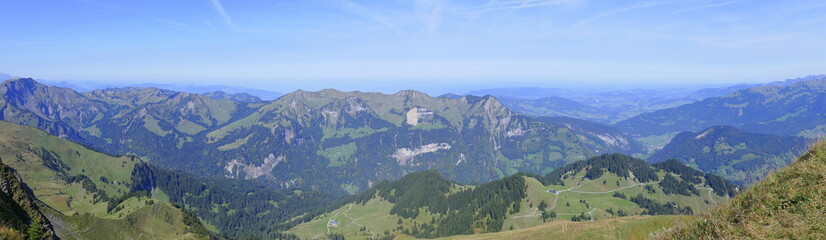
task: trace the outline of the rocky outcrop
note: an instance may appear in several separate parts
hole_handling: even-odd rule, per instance
[[[253,164],[248,165],[243,163],[238,160],[234,160],[228,163],[225,167],[225,169],[228,173],[225,177],[232,178],[237,178],[242,177],[245,179],[253,179],[270,174],[277,164],[284,160],[284,156],[280,156],[276,157],[274,154],[270,154],[265,158],[263,159],[263,163],[259,166],[251,165]]]
[[[452,147],[446,143],[432,143],[416,148],[412,149],[408,148],[401,148],[396,150],[392,157],[397,160],[398,164],[401,166],[409,166],[413,164],[411,160],[417,156],[422,154],[435,152],[441,150],[449,149]]]
[[[15,170],[0,162],[0,210],[0,225],[14,229],[23,232],[37,232],[45,239],[59,239],[55,233],[51,223],[42,213],[36,203],[36,199],[33,193],[22,181],[20,177]]]

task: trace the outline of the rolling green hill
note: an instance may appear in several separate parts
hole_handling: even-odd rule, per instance
[[[787,137],[743,132],[735,128],[727,126],[717,126],[698,132],[686,132],[679,134],[667,145],[662,149],[656,152],[648,158],[648,162],[659,162],[671,159],[675,159],[706,172],[710,172],[724,177],[729,180],[742,185],[753,183],[766,176],[771,171],[787,166],[808,147],[808,140],[801,137]]]
[[[111,230],[124,228],[123,238],[136,238],[140,236],[156,238],[170,238],[174,236],[186,238],[202,238],[210,234],[201,225],[203,220],[214,234],[230,237],[255,236],[266,238],[290,237],[280,235],[281,224],[312,210],[323,207],[333,199],[330,195],[310,191],[301,193],[279,193],[260,183],[238,180],[212,180],[191,176],[151,165],[134,156],[112,156],[100,153],[37,129],[0,121],[0,159],[7,165],[17,170],[17,174],[32,189],[33,197],[41,201],[48,211],[46,215],[56,226],[57,234],[63,238],[77,238],[86,239],[99,234],[119,234]],[[8,220],[10,228],[19,230],[23,226]],[[187,211],[172,207],[169,203],[179,206]]]
[[[296,91],[273,101],[261,102],[238,102],[201,95],[150,88],[103,89],[79,94],[69,89],[42,85],[31,79],[13,79],[0,84],[0,119],[37,128],[110,154],[133,154],[160,166],[205,176],[257,180],[279,189],[325,190],[341,194],[359,192],[383,180],[393,180],[407,173],[436,168],[449,179],[461,182],[485,182],[520,172],[545,174],[562,165],[602,153],[619,152],[631,154],[643,151],[638,143],[611,140],[627,137],[613,133],[601,133],[605,138],[560,124],[540,121],[511,112],[495,98],[466,96],[457,99],[437,98],[415,91],[406,91],[390,94],[325,90],[317,92]]]
[[[181,210],[145,197],[145,193],[130,191],[133,168],[141,160],[134,157],[115,157],[95,152],[85,147],[51,135],[43,131],[0,121],[0,158],[3,162],[4,179],[22,180],[31,190],[27,200],[16,199],[29,214],[27,225],[32,226],[31,219],[36,220],[43,229],[50,229],[54,226],[54,233],[61,238],[72,239],[88,239],[109,234],[115,239],[131,239],[140,235],[173,238],[181,237],[203,239],[206,233],[197,217],[185,224],[182,218],[184,214]],[[159,218],[151,220],[145,216],[149,208],[164,209],[164,214],[171,215],[177,214],[178,218]],[[18,187],[16,192],[26,192],[25,188]],[[16,193],[11,196],[21,196],[25,194]],[[83,224],[83,222],[93,222],[94,224]],[[118,223],[122,227],[115,228]]]
[[[55,224],[61,239],[187,239],[210,239],[204,234],[207,230],[198,223],[194,223],[190,221],[198,221],[196,216],[187,213],[167,203],[143,199],[135,199],[133,204],[136,210],[117,218],[102,218],[84,214],[68,216],[46,210],[46,214]]]
[[[826,80],[822,78],[818,80],[802,81],[787,85],[773,86],[765,86],[741,90],[722,97],[711,98],[690,104],[643,114],[617,123],[614,126],[628,133],[641,137],[688,131],[700,131],[709,127],[720,125],[729,125],[745,131],[752,132],[788,136],[815,137],[822,136],[826,127]]]
[[[434,170],[410,174],[397,181],[380,183],[369,190],[348,200],[333,206],[338,208],[321,214],[292,228],[288,232],[303,238],[344,236],[349,239],[390,238],[394,236],[410,236],[427,238],[498,232],[519,229],[527,229],[551,222],[580,222],[613,219],[635,215],[650,215],[699,214],[719,202],[725,201],[737,191],[735,187],[718,176],[703,173],[673,161],[651,166],[641,160],[618,154],[600,156],[567,165],[545,176],[538,176],[519,174],[479,185],[460,185],[447,180]],[[657,230],[652,228],[645,231]]]
[[[704,217],[659,234],[659,239],[821,239],[826,238],[826,213],[823,209],[826,204],[826,143],[821,142],[813,147],[805,154],[787,168],[775,172],[731,200],[713,209]]]

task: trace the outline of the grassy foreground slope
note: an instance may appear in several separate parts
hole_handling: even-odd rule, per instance
[[[152,201],[127,215],[122,218],[114,219],[99,218],[89,215],[81,215],[67,216],[46,210],[45,213],[55,225],[60,237],[64,239],[209,239],[201,235],[192,233],[190,226],[186,225],[187,218],[194,218],[193,214],[189,215],[167,203],[159,201]]]
[[[27,201],[21,202],[20,198],[15,200],[19,203],[26,203],[24,207],[30,217],[24,217],[22,225],[11,221],[7,224],[0,223],[0,238],[2,240],[3,228],[20,229],[20,225],[30,228],[39,226],[50,229],[54,226],[54,234],[63,239],[130,239],[147,238],[154,239],[207,238],[192,232],[206,233],[197,217],[165,203],[131,191],[133,168],[142,160],[132,157],[116,157],[100,153],[37,129],[0,121],[0,155],[2,170],[0,183],[21,180],[20,185],[28,186],[30,189],[15,191],[11,196],[31,195]],[[49,221],[39,220],[44,215]],[[15,192],[26,192],[29,194],[19,194]],[[31,236],[26,229],[26,236]]]
[[[679,238],[684,239],[826,239],[826,142],[820,142],[790,166],[771,175],[725,204],[717,207],[711,211],[708,216],[699,221],[675,228],[660,234],[659,238],[666,239]]]
[[[6,122],[0,120],[0,156],[5,164],[15,169],[26,184],[31,187],[36,197],[40,200],[63,214],[70,215],[77,213],[87,213],[100,217],[106,217],[110,214],[107,210],[109,202],[128,193],[133,168],[138,159],[130,157],[116,157],[96,152],[85,147],[51,135],[43,131]]]
[[[601,220],[590,222],[578,222],[556,221],[529,228],[509,231],[476,235],[467,235],[442,238],[441,239],[459,240],[468,239],[509,239],[513,240],[572,239],[648,239],[650,234],[659,230],[696,218],[692,216],[670,215],[664,216],[633,216]],[[396,239],[413,239],[404,236]]]

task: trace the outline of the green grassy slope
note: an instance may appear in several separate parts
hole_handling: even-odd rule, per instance
[[[63,239],[187,239],[208,239],[202,235],[192,233],[192,227],[184,223],[185,215],[181,210],[163,202],[153,200],[153,203],[142,203],[138,208],[122,218],[113,219],[96,217],[89,215],[77,215],[69,216],[51,213],[50,218],[58,228],[58,234]]]
[[[576,164],[572,164],[544,177],[514,175],[503,185],[511,188],[490,188],[484,185],[466,186],[435,180],[441,178],[437,175],[416,173],[389,184],[406,187],[402,188],[388,188],[380,184],[377,190],[357,195],[354,200],[293,228],[289,232],[303,238],[323,237],[332,234],[340,234],[350,239],[362,239],[391,236],[439,237],[461,234],[479,234],[511,230],[528,229],[557,222],[569,223],[573,221],[601,223],[580,225],[586,228],[604,228],[604,224],[613,221],[623,222],[624,229],[643,228],[646,234],[664,227],[673,227],[674,221],[657,222],[656,218],[644,218],[648,223],[625,223],[628,215],[700,214],[718,203],[727,201],[731,193],[732,184],[717,185],[720,190],[711,189],[709,181],[725,181],[718,177],[704,174],[673,161],[652,167],[641,160],[619,155],[604,155]],[[461,199],[461,194],[484,188],[487,196],[501,196],[506,189],[517,190],[506,194],[523,195],[506,201],[500,201],[495,197],[474,200],[469,210],[454,204],[452,198]],[[408,211],[398,211],[399,204],[407,206],[411,202],[428,202],[435,198],[438,203],[418,205],[417,214],[408,217]],[[618,228],[611,232],[601,232],[595,235],[575,235],[583,238],[598,236],[610,238],[629,234]],[[620,175],[601,165],[615,162],[620,166],[634,165],[641,167],[632,171],[621,167],[615,171],[627,173]],[[665,183],[667,176],[682,184],[680,188]],[[463,224],[469,224],[470,231],[450,231],[462,228]],[[397,194],[412,194],[420,197],[409,199]],[[449,221],[458,216],[471,222]],[[601,168],[604,172],[597,175],[592,168]],[[655,228],[645,228],[646,224],[654,224]],[[383,191],[394,193],[387,198]],[[495,216],[505,214],[499,222]],[[447,212],[439,209],[449,205]],[[673,192],[677,190],[684,190],[683,194]],[[443,194],[446,198],[432,197]],[[471,215],[462,215],[470,210]],[[418,179],[428,175],[426,180]],[[546,186],[543,182],[553,182]],[[494,238],[502,235],[493,234]],[[677,219],[666,217],[661,219]]]
[[[46,204],[64,214],[87,213],[101,217],[108,216],[106,198],[116,198],[128,193],[132,170],[138,159],[130,157],[114,157],[93,151],[85,147],[51,135],[43,131],[6,122],[0,121],[0,156],[6,164],[18,171],[21,177],[32,189],[37,197]],[[84,180],[72,181],[71,178],[78,179],[89,179],[84,188]]]
[[[810,151],[788,167],[774,173],[733,199],[729,202],[714,209],[706,216],[697,221],[661,233],[658,237],[662,239],[820,239],[826,238],[826,183],[826,142],[822,142],[812,147]]]
[[[19,176],[31,189],[36,202],[42,202],[40,209],[45,212],[55,226],[55,230],[60,237],[71,239],[101,239],[97,236],[110,236],[102,239],[135,239],[141,236],[159,239],[172,239],[180,237],[205,237],[191,232],[205,233],[195,217],[165,203],[144,197],[130,197],[132,172],[136,163],[142,160],[131,157],[114,157],[93,151],[85,147],[57,137],[40,130],[0,121],[0,156],[5,164],[17,170]],[[189,217],[185,224],[183,220],[185,215]]]

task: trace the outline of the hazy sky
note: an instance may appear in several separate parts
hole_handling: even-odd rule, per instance
[[[474,88],[501,86],[621,85],[630,83],[645,85],[750,82],[766,82],[826,72],[826,1],[706,1],[702,0],[642,1],[538,0],[454,1],[421,0],[415,1],[296,0],[268,1],[233,0],[153,1],[52,0],[0,0],[0,72],[43,79],[119,82],[160,82],[234,85],[278,90],[336,88],[347,90],[393,90],[409,88]]]

